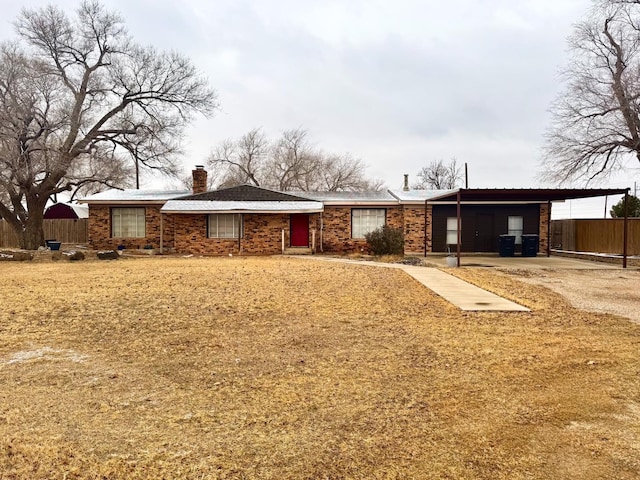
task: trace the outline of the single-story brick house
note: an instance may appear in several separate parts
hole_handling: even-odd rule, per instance
[[[484,189],[416,190],[405,189],[369,192],[283,192],[247,185],[206,192],[207,173],[201,166],[193,170],[193,191],[110,190],[87,197],[80,201],[89,205],[89,244],[94,249],[137,248],[151,248],[166,252],[220,255],[233,254],[272,254],[301,251],[347,253],[367,251],[364,234],[384,224],[404,230],[406,253],[446,252],[457,248],[459,223],[460,227],[460,248],[462,252],[498,252],[500,234],[514,234],[518,245],[522,234],[536,234],[540,236],[539,251],[548,253],[551,201],[624,193],[624,190],[582,189]]]

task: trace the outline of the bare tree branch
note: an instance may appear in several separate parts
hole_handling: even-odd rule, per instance
[[[447,165],[442,159],[432,162],[427,166],[422,168],[418,173],[418,181],[413,186],[413,188],[422,190],[429,189],[434,189],[438,190],[447,189],[453,189],[459,186],[463,178],[461,168],[457,163],[456,159],[453,157]]]
[[[269,142],[260,128],[255,128],[236,141],[226,140],[216,147],[207,160],[209,166],[217,170],[226,168],[226,173],[222,183],[223,186],[243,184],[249,184],[257,186],[261,185],[267,155],[269,148]]]
[[[366,179],[365,166],[362,162],[348,154],[342,155],[327,154],[315,149],[308,140],[308,132],[300,128],[285,131],[277,142],[270,142],[261,129],[255,128],[237,140],[225,140],[217,146],[207,160],[208,166],[221,173],[219,186],[230,186],[242,184],[249,184],[271,188],[282,191],[348,191],[379,190],[383,187],[383,182]]]
[[[599,2],[594,6],[586,20],[578,24],[569,40],[572,57],[571,62],[563,74],[566,84],[565,90],[552,106],[552,121],[547,133],[542,168],[540,179],[558,184],[576,181],[587,183],[608,177],[611,173],[622,169],[634,158],[640,162],[640,32],[639,25],[640,1],[608,0]]]

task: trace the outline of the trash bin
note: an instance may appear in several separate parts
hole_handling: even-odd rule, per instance
[[[539,247],[539,234],[522,234],[522,257],[536,257]]]
[[[500,235],[499,242],[499,257],[513,257],[515,252],[515,235],[510,235],[504,234]]]
[[[61,244],[62,243],[55,240],[47,240],[45,241],[48,248],[52,251],[56,251],[60,250]]]

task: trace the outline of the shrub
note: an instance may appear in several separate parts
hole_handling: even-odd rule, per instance
[[[640,217],[640,199],[633,195],[629,195],[628,200],[627,209],[628,217]],[[624,196],[617,204],[613,205],[610,211],[611,218],[624,218]]]
[[[402,229],[397,229],[385,225],[369,233],[365,234],[365,238],[373,255],[385,255],[404,254],[404,235]]]

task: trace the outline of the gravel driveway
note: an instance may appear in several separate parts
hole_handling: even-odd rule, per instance
[[[640,270],[502,270],[506,273],[516,276],[521,280],[525,282],[544,286],[564,296],[574,307],[590,311],[615,314],[626,317],[640,324]]]

